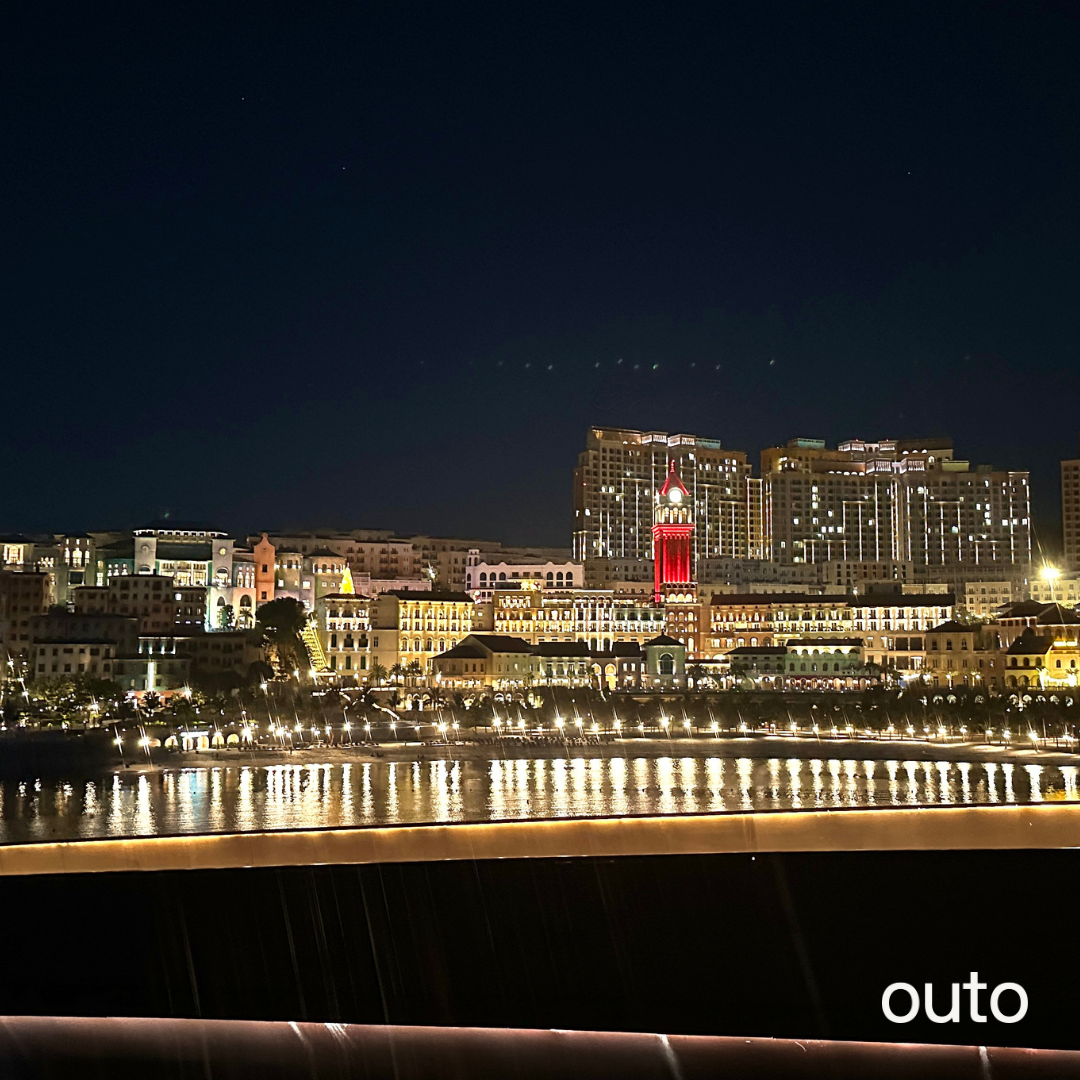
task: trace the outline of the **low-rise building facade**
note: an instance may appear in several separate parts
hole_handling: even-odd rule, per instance
[[[426,672],[431,658],[454,647],[472,631],[473,599],[466,593],[443,591],[392,590],[373,598],[370,607],[371,662],[391,671],[395,666],[407,667],[416,663],[422,672]]]
[[[493,595],[493,622],[496,632],[521,637],[532,644],[547,641],[585,641],[593,651],[610,651],[616,641],[632,641],[642,644],[664,629],[665,615],[663,607],[631,597],[617,597],[609,590],[579,589],[548,589],[533,581],[523,581],[515,588],[498,588]]]

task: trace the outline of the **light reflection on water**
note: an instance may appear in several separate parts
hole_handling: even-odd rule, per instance
[[[1080,801],[1080,771],[1076,766],[996,763],[754,758],[633,757],[599,756],[531,760],[392,762],[260,766],[222,765],[176,769],[154,774],[113,774],[93,782],[32,781],[0,783],[0,842],[360,825],[634,814],[944,804],[1034,803],[1049,800]]]

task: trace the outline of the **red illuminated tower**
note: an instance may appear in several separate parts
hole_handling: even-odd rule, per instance
[[[655,496],[653,533],[654,579],[654,598],[657,603],[661,603],[669,588],[675,586],[690,587],[693,582],[692,538],[694,530],[692,501],[675,468],[673,459],[665,483]]]

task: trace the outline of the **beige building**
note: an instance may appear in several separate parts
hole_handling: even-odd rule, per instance
[[[1007,647],[1029,628],[1042,635],[1048,635],[1056,639],[1068,640],[1080,635],[1080,616],[1069,606],[1058,604],[1043,604],[1033,600],[1026,600],[1007,605],[999,614],[994,624],[997,629],[1003,647]]]
[[[1029,599],[1041,603],[1060,603],[1073,607],[1080,605],[1080,575],[1064,575],[1044,576],[1040,574],[1032,574],[1028,588]]]
[[[538,669],[537,660],[532,654],[530,645],[522,639],[508,635],[469,634],[458,644],[434,658],[432,662],[432,677],[435,685],[448,690],[477,689],[511,690],[524,688],[532,684]]]
[[[829,559],[813,565],[817,582],[825,585],[840,586],[851,592],[862,591],[868,584],[889,583],[912,585],[916,579],[914,565],[910,561]]]
[[[157,574],[136,574],[110,578],[104,586],[81,586],[72,590],[73,612],[80,615],[112,614],[137,618],[141,634],[170,633],[181,627],[191,631],[205,628],[207,591],[205,586],[176,584],[171,577]]]
[[[934,687],[947,687],[964,686],[997,692],[1002,688],[1003,660],[997,628],[992,624],[962,624],[952,620],[947,620],[926,632],[926,651],[922,674],[925,680]]]
[[[307,558],[322,559],[324,551],[338,556],[348,564],[355,580],[367,574],[374,579],[420,579],[422,569],[417,551],[409,540],[397,538],[389,531],[373,530],[355,530],[346,533],[327,532],[284,535],[268,534],[267,539],[279,555],[288,554],[292,564],[285,569],[300,570]],[[258,544],[261,537],[250,537],[250,544]],[[307,588],[314,590],[313,581]]]
[[[644,643],[664,630],[665,610],[648,602],[629,597],[617,597],[609,590],[578,589],[570,590],[549,590],[532,581],[523,581],[517,589],[497,589],[493,596],[493,626],[496,634],[521,637],[530,644],[548,641],[584,641],[595,651],[609,651],[617,640]]]
[[[835,691],[866,689],[874,679],[866,665],[864,648],[861,638],[822,638],[810,637],[788,640],[786,647],[786,653],[782,663],[785,673],[782,687],[788,690]]]
[[[870,594],[853,598],[850,602],[854,615],[854,633],[863,640],[864,654],[868,662],[888,668],[899,675],[908,676],[920,674],[924,661],[926,646],[925,635],[930,629],[954,618],[956,603],[952,594],[934,593],[921,595],[897,594]]]
[[[1034,628],[1028,628],[1008,646],[1003,655],[1003,687],[1004,691],[1033,689],[1052,690],[1065,690],[1077,687],[1080,676],[1080,645],[1076,628],[1042,632]]]
[[[49,583],[46,573],[20,572],[0,569],[0,682],[20,675],[22,664],[30,659],[33,636],[33,620],[45,612],[49,602]]]
[[[534,581],[547,588],[582,588],[584,584],[584,564],[570,561],[556,563],[549,560],[518,562],[496,562],[478,561],[467,566],[465,572],[465,588],[477,601],[490,600],[497,587],[507,582]]]
[[[795,439],[784,446],[764,450],[761,456],[768,552],[779,563],[817,563],[841,561],[911,564],[917,580],[955,583],[967,576],[984,578],[1024,576],[1031,559],[1031,517],[1027,471],[1000,471],[955,459],[951,440],[852,440],[830,450],[822,440]]]
[[[635,642],[621,642],[611,651],[592,651],[584,641],[530,643],[514,635],[470,634],[454,648],[434,658],[431,665],[434,684],[448,690],[477,689],[500,691],[520,690],[531,685],[574,687],[590,686],[609,689],[677,689],[686,686],[685,649],[672,639],[662,634],[640,645]],[[566,734],[576,733],[567,717]]]
[[[407,667],[415,661],[426,674],[431,657],[453,648],[472,631],[474,603],[468,593],[432,591],[394,590],[373,598],[370,608],[371,663],[378,662],[389,671],[396,666]]]
[[[57,681],[80,677],[110,681],[114,678],[114,667],[117,655],[116,643],[95,638],[85,637],[78,640],[52,641],[43,640],[35,643],[29,667],[32,678],[39,681]]]
[[[709,628],[707,642],[701,652],[718,660],[735,648],[761,648],[785,644],[788,640],[806,636],[848,638],[854,634],[855,615],[847,597],[841,594],[825,595],[796,592],[775,593],[714,593],[708,609]]]
[[[326,663],[326,673],[333,679],[364,681],[368,678],[371,657],[370,618],[371,598],[354,593],[334,593],[322,596],[316,602],[315,612],[316,626]]]
[[[720,441],[692,435],[597,427],[588,429],[585,450],[579,455],[574,482],[574,560],[579,561],[602,559],[639,566],[651,561],[654,494],[665,482],[672,460],[692,500],[695,566],[707,558],[726,556],[746,558],[750,550],[748,479],[751,471],[744,452],[722,449]]]
[[[920,671],[925,650],[925,631],[954,616],[954,599],[951,593],[932,593],[923,595],[900,592],[871,592],[857,596],[795,593],[753,594],[714,594],[708,607],[709,631],[703,654],[717,660],[736,648],[756,649],[780,646],[799,639],[860,641],[865,662],[893,669],[897,674],[910,675]]]
[[[965,615],[973,619],[993,619],[1001,607],[1016,600],[1012,581],[1007,579],[965,582],[959,595],[959,606]]]

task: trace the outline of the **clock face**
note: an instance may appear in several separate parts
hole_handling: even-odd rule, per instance
[[[676,487],[670,489],[668,494],[669,500],[674,503],[678,503],[681,502],[682,496],[682,490]]]

